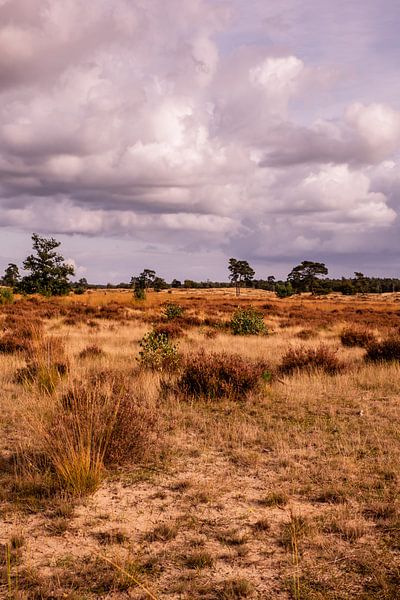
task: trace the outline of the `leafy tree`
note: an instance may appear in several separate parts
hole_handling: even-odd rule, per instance
[[[27,257],[23,263],[23,269],[31,273],[22,278],[19,288],[23,292],[28,294],[39,293],[47,296],[56,295],[63,295],[68,293],[70,288],[69,276],[74,276],[74,270],[73,266],[66,263],[64,258],[54,250],[62,244],[53,238],[44,238],[33,232],[32,236],[34,253]]]
[[[354,272],[355,277],[353,280],[353,282],[356,292],[361,293],[366,293],[368,290],[368,279],[363,273],[359,272]]]
[[[164,289],[166,289],[169,287],[168,286],[164,279],[160,277],[155,277],[153,284],[154,291],[159,292]]]
[[[267,277],[267,281],[269,285],[271,290],[273,291],[275,290],[276,280],[275,276],[271,275]]]
[[[187,289],[196,288],[200,287],[199,283],[195,281],[187,279],[185,279],[184,282],[184,288]]]
[[[294,267],[288,276],[287,280],[290,282],[295,291],[298,292],[310,291],[313,293],[318,285],[319,275],[328,275],[328,269],[324,263],[309,261],[303,261],[301,264]]]
[[[171,283],[171,287],[174,288],[181,288],[182,286],[182,285],[181,281],[177,280],[178,279],[173,279]]]
[[[3,285],[10,287],[14,289],[18,286],[20,279],[19,269],[17,265],[13,263],[9,263],[6,269],[5,268],[5,273],[2,279]]]
[[[156,277],[156,274],[154,270],[144,269],[140,275],[131,277],[131,286],[145,290],[152,286]]]
[[[146,291],[149,287],[154,286],[156,279],[160,280],[160,278],[156,278],[156,274],[154,270],[148,269],[144,269],[140,275],[132,277],[130,283],[134,290],[134,295],[136,299],[145,299]]]
[[[235,284],[236,291],[236,295],[240,295],[240,289],[242,282],[249,284],[254,278],[255,272],[250,266],[248,262],[243,260],[238,260],[234,258],[229,259],[228,269],[230,272],[229,278],[231,282]]]

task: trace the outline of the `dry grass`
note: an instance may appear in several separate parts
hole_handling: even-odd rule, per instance
[[[324,600],[395,600],[400,586],[400,506],[398,498],[400,463],[399,427],[400,365],[395,346],[383,344],[399,335],[399,299],[398,295],[313,298],[306,296],[278,300],[271,294],[246,289],[239,299],[227,290],[176,290],[149,295],[145,303],[134,303],[130,291],[99,291],[57,300],[23,299],[0,308],[0,384],[2,392],[0,467],[0,597],[27,599],[169,598],[213,600],[238,598]],[[139,343],[153,328],[178,342],[182,361],[172,373],[138,369]],[[236,308],[251,306],[262,312],[269,336],[232,336],[227,326]],[[205,376],[219,402],[209,402],[210,393],[177,386],[184,378],[187,364],[202,382]],[[275,374],[290,353],[298,360],[289,377],[261,380],[266,365]],[[371,335],[390,355],[390,360],[365,361],[366,349],[371,347]],[[225,385],[227,364],[239,383],[246,379],[246,389],[234,394]],[[165,301],[182,305],[184,314],[165,324]],[[350,344],[340,343],[345,331]],[[329,368],[335,363],[346,368]]]

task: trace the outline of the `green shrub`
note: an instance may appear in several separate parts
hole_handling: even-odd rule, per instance
[[[262,313],[258,312],[254,308],[251,307],[247,308],[238,308],[234,313],[230,322],[230,325],[233,335],[258,335],[267,333],[267,329],[264,322]]]
[[[0,288],[0,305],[10,304],[13,303],[14,299],[13,293],[12,289],[8,288]]]
[[[180,361],[180,356],[176,346],[171,343],[167,335],[153,331],[145,335],[140,342],[141,351],[139,353],[139,363],[142,367],[158,371],[167,371],[176,369]]]
[[[297,371],[307,371],[320,370],[332,375],[343,369],[343,365],[337,357],[336,353],[328,347],[321,344],[321,345],[315,348],[311,348],[303,346],[289,349],[283,357],[279,370],[284,374],[290,374]]]
[[[168,320],[172,320],[181,317],[184,311],[183,307],[173,302],[169,302],[165,304],[163,313],[164,317]]]
[[[134,296],[135,300],[141,301],[146,299],[146,293],[144,288],[139,286],[135,286],[134,289]]]
[[[292,296],[295,293],[290,282],[287,283],[277,284],[276,284],[275,288],[275,292],[278,298],[283,298]]]
[[[373,362],[381,362],[400,361],[400,337],[394,337],[386,339],[380,342],[375,341],[370,344],[367,348],[367,352],[365,357],[366,361]]]
[[[249,360],[237,355],[222,353],[215,353],[207,354],[203,351],[188,356],[183,365],[182,373],[177,383],[178,390],[191,397],[204,397],[212,399],[217,399],[228,397],[235,399],[243,398],[250,392],[257,389],[263,380],[269,381],[271,376],[264,363]]]

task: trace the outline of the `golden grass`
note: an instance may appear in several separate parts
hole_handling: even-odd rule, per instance
[[[71,598],[144,597],[203,599],[268,598],[314,600],[395,600],[400,584],[400,507],[398,497],[400,462],[399,425],[400,363],[366,364],[364,348],[343,346],[339,340],[343,328],[355,321],[382,339],[399,328],[399,295],[324,298],[296,297],[279,301],[271,294],[247,289],[238,300],[232,290],[178,290],[150,294],[144,303],[134,303],[130,290],[93,292],[56,300],[21,301],[1,309],[0,320],[38,315],[45,327],[26,353],[0,354],[1,411],[0,416],[0,507],[7,518],[0,525],[0,548],[5,548],[1,569],[0,592],[16,598],[63,597]],[[176,301],[187,309],[179,323],[184,333],[174,341],[183,357],[199,352],[235,354],[252,361],[263,361],[275,371],[290,348],[327,346],[346,367],[334,376],[318,371],[298,372],[268,381],[242,398],[213,400],[188,398],[173,387],[177,375],[138,370],[139,341],[161,321],[165,301]],[[225,324],[237,306],[253,305],[263,312],[269,336],[232,336]],[[33,362],[49,369],[60,360],[69,367],[50,384],[39,371],[31,381],[18,382],[17,372]],[[23,521],[27,542],[18,554],[19,565],[6,562],[14,525]],[[100,547],[101,539],[111,539],[114,531],[125,531],[124,543]],[[117,416],[128,397],[128,410],[119,422]],[[81,355],[86,348],[97,347],[103,353]],[[104,567],[89,558],[96,555]]]

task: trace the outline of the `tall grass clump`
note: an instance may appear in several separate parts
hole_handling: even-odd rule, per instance
[[[400,337],[394,337],[386,339],[380,342],[376,341],[370,344],[367,348],[365,359],[368,362],[383,362],[400,361]]]
[[[344,366],[339,360],[335,351],[322,344],[317,347],[312,347],[300,346],[295,348],[291,348],[283,355],[279,371],[283,374],[291,374],[297,371],[306,371],[310,372],[315,370],[319,370],[331,375],[335,374],[341,371]]]
[[[152,402],[145,398],[140,398],[117,376],[106,374],[102,377],[95,377],[88,381],[77,381],[57,402],[51,418],[42,424],[41,433],[44,453],[48,458],[60,483],[61,487],[77,495],[82,495],[94,491],[100,483],[107,467],[114,465],[121,465],[148,457],[156,447],[156,433],[157,413]]]
[[[37,384],[40,391],[51,394],[55,391],[62,378],[66,375],[69,369],[69,362],[65,350],[64,341],[57,337],[48,337],[37,337],[31,340],[27,348],[26,353],[27,365],[17,371],[15,379],[16,383],[27,384]]]
[[[230,322],[230,327],[234,335],[259,335],[268,333],[264,322],[263,315],[252,307],[247,308],[238,308],[234,313]]]
[[[270,375],[264,363],[249,360],[241,356],[224,353],[211,353],[200,352],[189,355],[182,366],[182,372],[177,383],[178,390],[188,397],[203,397],[215,400],[227,397],[234,399],[245,398],[249,392],[256,390],[259,386],[263,378],[269,381]]]

